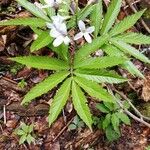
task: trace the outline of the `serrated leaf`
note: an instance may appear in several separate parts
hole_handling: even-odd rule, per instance
[[[56,86],[56,85],[64,80],[69,74],[67,71],[64,71],[60,72],[53,74],[47,78],[43,81],[38,84],[29,91],[25,96],[21,104],[25,104],[31,102],[31,100],[32,100],[37,97],[41,96],[41,95],[46,93]]]
[[[112,56],[125,57],[125,54],[120,50],[116,47],[112,45],[108,44],[110,45],[105,45],[101,48],[110,56]],[[144,78],[143,74],[141,73],[131,61],[126,61],[125,63],[121,64],[121,67],[127,70],[134,76],[134,75],[138,76],[142,78]]]
[[[30,17],[26,18],[17,18],[8,20],[0,21],[0,26],[13,25],[21,25],[28,26],[41,27],[46,26],[46,24],[45,20],[38,18],[33,17]]]
[[[129,54],[142,61],[146,63],[150,63],[150,61],[146,56],[141,53],[136,49],[128,44],[124,43],[124,42],[113,39],[111,39],[111,42],[122,51]]]
[[[122,112],[118,112],[120,113],[117,113],[118,118],[124,123],[128,125],[131,125],[130,120],[128,116]]]
[[[122,0],[112,0],[107,10],[107,12],[104,18],[104,20],[101,31],[101,34],[106,34],[110,29],[114,23],[117,17],[120,10]]]
[[[80,70],[81,69],[77,70],[73,73],[76,73],[74,74],[80,77],[82,77],[88,80],[94,81],[98,83],[105,83],[103,82],[110,83],[119,83],[127,81],[128,80],[118,75],[116,72],[107,70],[97,70],[91,69],[93,70],[89,69],[84,69]]]
[[[108,35],[103,35],[105,36],[101,36],[96,38],[91,42],[93,43],[91,43],[86,44],[80,48],[77,52],[75,56],[75,64],[76,64],[87,57],[92,53],[99,49],[108,39]]]
[[[83,20],[93,11],[94,5],[89,5],[87,6],[83,9],[78,12],[77,15],[72,16],[70,20],[68,22],[67,26],[68,28],[72,28],[76,26],[76,20],[78,23],[79,20]],[[77,21],[76,19],[77,16]]]
[[[83,61],[81,61],[74,65],[74,68],[78,69],[76,68],[91,69],[100,69],[110,67],[116,66],[122,64],[126,61],[127,61],[127,58],[114,56],[110,57],[112,56],[103,56],[105,57],[95,58],[89,58]]]
[[[16,0],[21,6],[25,8],[30,12],[37,17],[41,18],[47,21],[51,21],[50,20],[47,16],[48,15],[44,15],[46,14],[39,8],[33,4],[29,2],[26,0]]]
[[[114,129],[118,134],[119,126],[119,119],[116,113],[113,113],[111,116],[111,122]]]
[[[78,84],[80,86],[91,96],[96,98],[97,99],[101,101],[104,101],[113,103],[114,99],[104,88],[95,82],[82,78],[78,77],[74,77],[75,80]]]
[[[105,129],[109,126],[109,125],[111,122],[111,114],[109,114],[111,113],[107,114],[102,124],[104,130]]]
[[[124,34],[120,35],[119,34],[116,38],[115,36],[115,39],[120,40],[126,43],[139,45],[144,44],[150,44],[150,36],[147,36],[140,33],[136,33],[131,32],[127,33]]]
[[[38,50],[50,44],[53,40],[53,39],[47,31],[43,31],[38,37],[32,44],[30,48],[31,52],[37,51]]]
[[[67,67],[69,67],[67,63],[61,60],[54,58],[53,58],[46,56],[26,56],[22,57],[18,57],[10,58],[10,60],[12,60],[27,66],[30,67],[41,69],[54,70],[64,70],[69,68]]]
[[[71,78],[70,78],[65,81],[64,82],[61,86],[54,98],[50,107],[49,115],[48,119],[49,125],[50,127],[51,125],[57,118],[63,108],[67,101],[69,96],[71,83]]]
[[[87,100],[85,96],[84,95],[84,94],[78,85],[73,81],[72,86],[72,99],[74,107],[77,112],[77,113],[80,117],[91,130],[92,130],[92,127],[91,126],[93,122],[92,120],[92,116],[90,112],[90,110],[87,104]]]
[[[145,11],[145,9],[143,10],[138,12],[132,15],[127,17],[121,21],[117,24],[116,24],[114,28],[113,27],[109,34],[110,36],[114,36],[118,34],[122,33],[133,26],[135,24]]]
[[[102,9],[103,11],[102,4],[102,0],[99,0],[97,4],[95,4],[94,8],[91,14],[91,18],[90,16],[91,20],[91,26],[92,24],[95,28],[94,34],[95,38],[96,38],[100,30],[101,25],[102,21]]]
[[[97,104],[96,107],[98,109],[102,112],[105,113],[109,113],[110,112],[108,108],[103,104]]]

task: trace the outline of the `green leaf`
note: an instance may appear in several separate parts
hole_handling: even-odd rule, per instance
[[[113,113],[111,116],[111,122],[115,131],[118,133],[118,132],[119,128],[118,130],[119,126],[119,119],[116,113]]]
[[[130,32],[128,33],[123,34],[116,36],[118,37],[115,37],[116,40],[120,40],[126,43],[139,45],[144,44],[150,44],[150,36],[147,36],[140,33],[136,33]]]
[[[101,101],[102,100],[104,101],[113,103],[114,99],[109,93],[98,84],[96,82],[92,82],[92,81],[82,78],[78,77],[74,77],[75,80],[78,84],[80,86],[91,96],[96,98]]]
[[[37,17],[41,18],[47,21],[51,21],[50,20],[45,14],[42,10],[33,4],[29,2],[26,0],[16,0],[21,6],[25,8],[30,12]]]
[[[120,113],[117,113],[118,118],[124,123],[128,125],[131,125],[130,120],[128,116],[122,112],[118,112]]]
[[[110,112],[108,108],[103,104],[100,104],[100,103],[96,105],[96,108],[100,110],[101,112],[105,113],[109,113]]]
[[[64,71],[62,72],[60,72],[53,74],[47,78],[43,81],[38,84],[29,91],[25,96],[21,104],[25,104],[31,102],[31,100],[32,100],[37,97],[41,96],[41,95],[46,93],[56,86],[56,85],[64,80],[69,74],[68,72]]]
[[[26,140],[27,136],[26,138],[26,135],[22,135],[19,141],[19,145],[23,144]]]
[[[49,47],[51,50],[57,53],[59,57],[66,61],[68,61],[69,57],[69,54],[68,47],[69,49],[68,45],[63,44],[59,45],[61,46],[55,47],[51,44],[50,43]]]
[[[85,45],[80,48],[77,52],[75,56],[75,64],[79,64],[77,63],[84,59],[88,56],[93,52],[94,52],[100,48],[108,39],[108,35],[103,35],[105,36],[101,36],[96,38],[92,41],[92,43],[85,44]]]
[[[28,135],[26,138],[27,142],[29,145],[36,140],[29,134]]]
[[[17,130],[17,135],[23,136],[22,135],[26,134],[27,133],[20,129]]]
[[[109,114],[111,113],[107,114],[102,124],[103,125],[103,129],[106,129],[109,125],[111,122],[111,114]]]
[[[123,65],[122,63],[122,67],[127,70],[133,75],[135,75],[142,78],[146,78],[144,76],[137,68],[131,61],[126,61]]]
[[[128,80],[120,76],[115,72],[114,71],[102,70],[97,70],[91,69],[93,70],[87,69],[83,69],[81,70],[77,70],[74,72],[76,76],[82,77],[87,79],[88,80],[94,81],[98,83],[105,83],[103,82],[110,83],[119,83],[127,81]]]
[[[104,20],[101,31],[101,34],[106,34],[110,29],[114,23],[117,17],[120,10],[122,0],[112,0],[109,7],[108,6],[107,12],[104,18]]]
[[[111,42],[117,47],[121,50],[126,53],[128,53],[138,59],[146,63],[150,63],[150,60],[144,55],[138,51],[138,50],[131,46],[121,41],[118,41],[114,39],[111,39]]]
[[[46,26],[46,24],[45,20],[38,18],[33,17],[29,17],[27,18],[18,18],[12,19],[5,21],[7,20],[1,21],[0,22],[0,26],[15,25],[21,25],[28,26],[41,27]]]
[[[68,127],[69,130],[74,130],[78,127],[74,124],[70,124]]]
[[[106,128],[105,132],[106,130],[106,135],[107,139],[111,142],[118,139],[121,135],[120,136],[120,132],[118,133],[115,131],[111,125],[110,125]]]
[[[78,68],[89,69],[100,69],[104,68],[111,67],[121,64],[123,64],[126,60],[127,62],[127,58],[114,56],[110,57],[112,56],[103,56],[105,57],[95,58],[89,58],[83,61],[81,61],[76,64],[75,64],[74,68]]]
[[[110,45],[105,45],[101,48],[110,56],[112,56],[125,57],[125,54],[116,47],[112,45],[108,44]],[[127,70],[133,75],[140,76],[138,77],[144,78],[143,74],[141,73],[131,61],[126,61],[125,63],[121,64],[121,67]]]
[[[34,132],[33,131],[33,127],[34,127],[32,123],[28,128],[28,133]]]
[[[118,34],[122,33],[133,26],[135,24],[145,11],[145,9],[143,10],[138,12],[132,15],[127,17],[121,21],[117,24],[116,24],[114,28],[113,27],[109,34],[110,36],[114,36]]]
[[[52,42],[53,40],[53,39],[47,31],[43,31],[38,37],[32,44],[30,48],[31,52],[37,51],[38,50],[46,46]]]
[[[77,15],[77,21],[82,20],[83,20],[93,11],[94,7],[94,5],[89,5],[87,6],[83,9],[78,12]],[[72,28],[76,26],[76,15],[75,15],[73,16],[72,16],[70,20],[68,22],[67,26],[68,28]]]
[[[50,107],[49,116],[48,118],[49,126],[55,121],[63,108],[67,101],[69,96],[71,83],[71,78],[70,78],[65,81],[64,82],[61,86],[54,98]]]
[[[26,123],[21,123],[21,128],[26,134],[28,131],[28,125],[24,124]]]
[[[54,58],[53,58],[46,56],[26,56],[22,57],[18,57],[10,58],[10,60],[12,60],[27,66],[30,67],[41,69],[54,70],[64,70],[69,68],[67,67],[69,67],[67,63],[61,60]]]
[[[103,12],[102,4],[102,0],[99,0],[97,4],[95,4],[94,8],[91,14],[91,26],[92,24],[95,28],[94,34],[95,38],[96,38],[99,33],[100,27],[101,27],[102,19],[102,10]]]
[[[92,126],[91,128],[92,122],[92,115],[91,115],[89,107],[87,105],[87,100],[85,96],[84,95],[84,94],[78,85],[73,81],[72,86],[72,98],[74,107],[77,112],[77,113],[80,117],[92,131]]]

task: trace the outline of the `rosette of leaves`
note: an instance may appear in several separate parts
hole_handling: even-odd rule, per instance
[[[90,44],[86,44],[78,49],[73,57],[69,52],[69,47],[63,44],[57,48],[52,46],[53,37],[50,37],[49,32],[46,28],[46,22],[51,22],[51,16],[57,14],[53,8],[46,8],[44,11],[26,0],[17,0],[18,3],[32,13],[36,17],[22,18],[18,18],[6,21],[0,22],[0,25],[21,25],[30,26],[33,31],[38,35],[38,38],[32,43],[31,48],[31,52],[35,52],[41,48],[47,46],[57,54],[59,58],[51,58],[47,56],[28,56],[12,58],[10,59],[12,60],[30,67],[40,69],[53,70],[54,72],[50,76],[40,83],[31,89],[25,96],[21,104],[26,104],[31,102],[34,99],[46,93],[51,90],[59,84],[57,92],[53,99],[52,103],[50,107],[49,116],[49,126],[54,122],[65,105],[69,97],[72,97],[72,101],[75,109],[80,117],[91,130],[92,120],[90,110],[87,104],[88,102],[86,98],[85,93],[98,100],[112,103],[114,101],[114,97],[106,91],[103,87],[101,83],[111,83],[109,84],[124,82],[128,80],[118,75],[115,71],[110,71],[110,68],[114,66],[120,65],[131,73],[139,76],[144,77],[143,76],[130,60],[129,55],[133,56],[146,63],[150,63],[150,60],[129,44],[150,44],[150,38],[142,34],[134,33],[123,33],[128,29],[133,26],[136,22],[141,16],[143,14],[144,10],[137,13],[126,18],[122,21],[113,26],[121,7],[121,0],[112,0],[110,5],[104,17],[102,12],[102,2],[103,1],[99,0],[97,4],[93,5],[88,5],[83,9],[79,10],[76,14],[69,17],[67,24],[68,29],[73,29],[76,25],[76,21],[84,20],[90,15],[91,20],[91,24],[95,25],[95,30],[93,42]],[[89,55],[98,50],[99,48],[103,49],[107,55],[102,56],[104,57],[94,58]],[[62,6],[60,11],[64,13]],[[45,1],[40,0],[42,4]],[[68,9],[64,9],[65,10],[69,11]]]

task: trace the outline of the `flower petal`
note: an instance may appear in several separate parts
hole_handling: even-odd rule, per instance
[[[70,40],[68,36],[67,35],[64,39],[64,42],[67,46],[69,44],[71,40]]]
[[[55,0],[44,0],[46,4],[50,6],[51,7],[53,7],[55,4]]]
[[[63,36],[59,36],[54,40],[53,45],[55,47],[57,47],[63,43],[64,39],[64,37]]]
[[[60,33],[54,28],[50,31],[50,36],[54,38],[56,38],[62,34]]]
[[[57,27],[59,31],[61,31],[62,34],[67,35],[67,28],[65,23],[63,23],[58,26]]]
[[[88,35],[90,34],[86,32],[85,34],[84,32],[84,37],[87,42],[90,43],[92,42],[92,39],[90,35]]]
[[[74,40],[77,40],[83,37],[83,33],[81,32],[79,32],[79,33],[75,35]]]
[[[95,28],[96,27],[92,26],[88,28],[87,27],[86,32],[92,34],[90,33],[94,32]]]
[[[78,23],[78,26],[81,32],[84,31],[85,31],[86,27],[85,29],[85,24],[81,19]]]
[[[54,28],[54,25],[52,23],[48,23],[48,21],[46,24],[47,28],[51,28],[50,29]]]
[[[58,15],[57,16],[53,16],[51,17],[54,23],[57,23],[55,22],[60,23],[61,23],[66,19],[62,16]]]

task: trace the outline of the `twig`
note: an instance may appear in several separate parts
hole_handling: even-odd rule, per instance
[[[117,91],[119,90],[114,89],[114,91],[118,93],[122,98],[128,101],[128,102],[135,112],[139,117],[144,119],[150,121],[150,118],[142,115],[136,107],[134,106],[129,98],[127,98],[127,96],[123,94],[124,93]]]
[[[149,33],[150,33],[150,29],[147,25],[142,18],[140,20],[142,24],[147,31]],[[137,11],[135,7],[131,4],[130,0],[126,0],[126,1],[129,5],[132,10],[132,11],[136,13]]]
[[[3,111],[4,121],[5,126],[7,121],[6,116],[6,106],[4,105],[3,107]]]
[[[118,104],[124,111],[126,114],[135,120],[141,123],[150,128],[150,124],[142,119],[144,119],[144,116],[142,115],[141,114],[139,111],[140,115],[141,115],[140,118],[139,118],[133,114],[125,108],[124,107],[124,106],[121,101],[116,98],[113,94],[112,90],[109,89],[111,88],[108,88],[111,94],[114,98]],[[119,91],[118,95],[120,93]],[[121,93],[120,97],[122,95]],[[131,102],[132,106],[133,106],[133,105]]]

